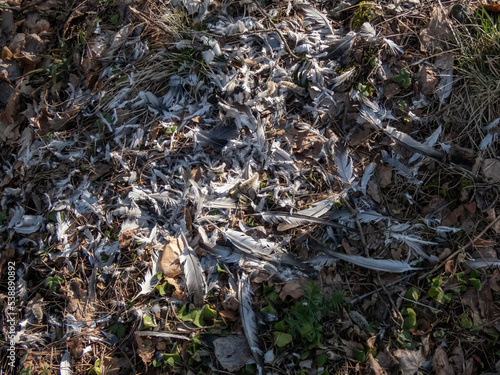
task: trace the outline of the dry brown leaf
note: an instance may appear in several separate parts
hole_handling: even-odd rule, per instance
[[[370,352],[368,355],[368,363],[371,374],[376,375],[385,375],[388,373],[382,368],[377,359],[373,358],[373,356]]]
[[[86,290],[82,289],[83,282],[75,279],[71,281],[66,297],[67,304],[66,305],[66,310],[75,317],[76,320],[79,321],[91,322],[94,309],[93,305],[88,299],[88,295]]]
[[[432,359],[432,367],[436,375],[454,375],[455,373],[453,367],[449,362],[448,357],[445,351],[439,346],[436,350]]]
[[[127,363],[127,362],[115,357],[106,357],[102,360],[101,365],[103,369],[103,374],[110,375],[119,374],[121,369],[122,365]]]
[[[20,135],[17,122],[16,123],[15,118],[19,110],[20,94],[19,92],[13,92],[13,90],[8,98],[4,108],[0,113],[0,142],[5,142],[11,140],[16,140]],[[3,101],[3,97],[4,93],[0,93],[0,100]],[[0,87],[7,85],[5,82],[0,83]]]
[[[465,214],[464,205],[461,205],[455,209],[443,220],[442,221],[441,225],[446,226],[452,226],[456,224],[459,219],[462,223],[465,218]]]
[[[399,349],[394,352],[394,356],[396,357],[399,362],[401,369],[402,373],[408,375],[412,375],[417,373],[420,366],[424,363],[426,359],[421,350],[405,350]]]
[[[484,176],[488,179],[489,183],[496,183],[500,182],[500,160],[491,158],[493,159],[485,159],[482,164],[482,169]]]
[[[287,296],[289,296],[293,299],[296,300],[302,297],[303,295],[303,288],[301,280],[297,279],[291,279],[293,280],[289,280],[283,285],[279,294],[279,296],[283,301],[285,300]]]
[[[151,338],[143,337],[137,334],[135,334],[135,338],[137,343],[137,350],[138,354],[145,364],[148,365],[150,364],[154,354],[155,350],[155,344]]]
[[[177,238],[171,236],[169,243],[165,246],[163,251],[161,257],[159,265],[159,269],[165,277],[174,277],[180,274],[182,271],[179,260],[179,255],[183,252],[184,247],[183,243]]]
[[[392,174],[393,174],[391,166],[378,165],[376,169],[376,172],[377,180],[381,188],[385,188],[391,184],[392,180]]]
[[[133,242],[133,236],[137,234],[139,230],[138,228],[136,229],[130,230],[123,233],[119,235],[119,248],[122,249],[126,249],[130,247]]]
[[[448,40],[453,35],[448,25],[447,15],[443,9],[438,5],[436,5],[433,10],[431,14],[431,19],[428,25],[420,32],[421,46],[421,52],[432,52],[435,48],[440,48],[444,45],[444,41]]]
[[[400,85],[394,82],[388,82],[388,83],[384,85],[384,90],[383,92],[386,99],[391,99],[401,91],[401,89]]]
[[[420,69],[416,76],[419,88],[421,92],[425,95],[430,95],[434,93],[439,80],[438,74],[434,68],[427,65],[423,65]]]

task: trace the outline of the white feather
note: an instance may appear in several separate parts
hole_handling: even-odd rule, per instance
[[[408,263],[403,261],[389,260],[367,258],[362,256],[356,255],[350,255],[338,252],[319,244],[313,246],[315,246],[321,251],[337,259],[340,259],[354,264],[361,267],[378,271],[383,272],[397,273],[401,273],[409,271],[419,270],[420,268],[411,267]]]
[[[337,142],[334,147],[334,156],[333,154],[334,161],[337,166],[339,174],[341,181],[347,184],[351,184],[354,180],[354,173],[352,160],[349,154],[348,150],[346,146],[340,142]]]
[[[60,375],[70,375],[72,374],[71,365],[71,356],[69,352],[67,351],[66,351],[61,360],[60,365]]]
[[[203,306],[205,294],[205,285],[206,285],[204,273],[199,259],[196,253],[189,245],[183,232],[181,230],[181,237],[184,244],[184,251],[180,254],[179,258],[186,279],[185,281],[190,298],[195,306],[199,307]]]
[[[158,270],[158,264],[159,258],[157,252],[153,252],[152,257],[152,261],[153,263],[152,268],[147,271],[144,277],[144,279],[140,284],[141,290],[136,297],[132,298],[132,302],[140,296],[149,294],[155,287],[158,282],[157,274]]]

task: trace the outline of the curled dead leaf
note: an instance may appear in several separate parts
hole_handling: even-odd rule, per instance
[[[165,277],[174,277],[180,274],[182,271],[179,260],[179,255],[183,252],[184,246],[180,240],[174,237],[171,237],[169,242],[164,248],[161,257],[159,265],[159,269]]]

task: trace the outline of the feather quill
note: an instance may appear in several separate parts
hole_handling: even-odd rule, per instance
[[[338,252],[331,249],[321,244],[315,243],[314,247],[328,255],[332,256],[334,258],[343,260],[364,268],[375,270],[380,272],[401,273],[405,272],[410,271],[420,270],[422,268],[416,268],[412,267],[406,262],[402,261],[378,259],[367,258],[359,255],[350,255]]]
[[[186,285],[191,299],[196,307],[201,307],[203,306],[206,282],[199,258],[193,249],[189,245],[183,232],[181,230],[181,237],[184,244],[184,251],[180,254],[179,259],[183,269],[186,280]]]
[[[244,332],[251,351],[258,368],[259,374],[261,374],[264,368],[264,365],[262,355],[262,351],[260,347],[260,341],[258,335],[258,329],[255,314],[251,306],[251,291],[248,276],[243,272],[240,277],[238,285],[238,290],[239,310]]]
[[[474,269],[483,268],[500,268],[500,260],[496,258],[485,258],[483,259],[475,259],[467,261],[466,260],[466,264],[470,267]]]

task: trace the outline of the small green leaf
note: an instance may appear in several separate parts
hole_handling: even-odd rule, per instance
[[[470,278],[478,278],[480,276],[480,272],[476,269],[473,269],[470,273]]]
[[[178,127],[177,126],[173,126],[166,129],[165,134],[166,136],[170,136],[171,135],[176,131]]]
[[[168,290],[167,291],[168,283],[164,282],[166,283],[160,284],[162,285],[157,285],[156,288],[162,297],[166,295]]]
[[[152,328],[156,326],[153,321],[150,315],[144,315],[143,318],[143,323],[145,328],[147,329]]]
[[[108,328],[109,332],[117,336],[118,338],[119,339],[123,337],[125,333],[125,326],[122,324],[115,324],[111,326]]]
[[[22,375],[31,375],[31,365],[28,366],[28,367],[21,370],[19,374]]]
[[[464,279],[465,273],[463,272],[458,272],[460,273],[455,273],[455,276],[458,282],[462,285],[467,285],[467,281]]]
[[[354,348],[353,350],[353,354],[356,360],[360,362],[365,362],[366,358],[366,353],[362,350]]]
[[[482,285],[481,281],[475,278],[469,278],[469,282],[473,287],[475,289],[478,291],[481,291],[482,287]]]
[[[413,301],[418,301],[419,295],[419,289],[415,287],[412,287],[408,289],[404,297]]]
[[[48,287],[50,291],[54,292],[57,290],[58,286],[63,284],[64,280],[60,277],[56,275],[55,276],[51,276],[47,277],[44,283]]]
[[[460,319],[460,324],[462,328],[470,329],[473,327],[473,323],[469,320],[466,314],[464,313],[465,314],[461,314]]]
[[[281,348],[289,344],[292,340],[292,336],[289,334],[281,332],[276,331],[274,332],[273,333],[274,341],[277,346]]]
[[[114,15],[110,17],[112,18],[110,20],[113,25],[117,27],[121,26],[120,25],[119,15],[115,14]]]
[[[280,330],[278,331],[283,331],[287,328],[286,327],[285,321],[281,320],[283,321],[278,322],[274,325],[275,329]]]
[[[406,315],[407,315],[404,320],[404,327],[408,329],[413,329],[417,328],[417,321],[416,312],[411,308],[406,308]]]
[[[392,79],[395,82],[401,84],[404,89],[408,89],[410,87],[411,83],[411,73],[405,68],[403,68],[398,75],[393,76]]]
[[[327,358],[326,354],[322,354],[317,357],[316,358],[316,363],[318,367],[322,367],[326,362]]]
[[[277,313],[273,306],[271,305],[269,305],[261,309],[261,312],[269,314],[275,314]]]

